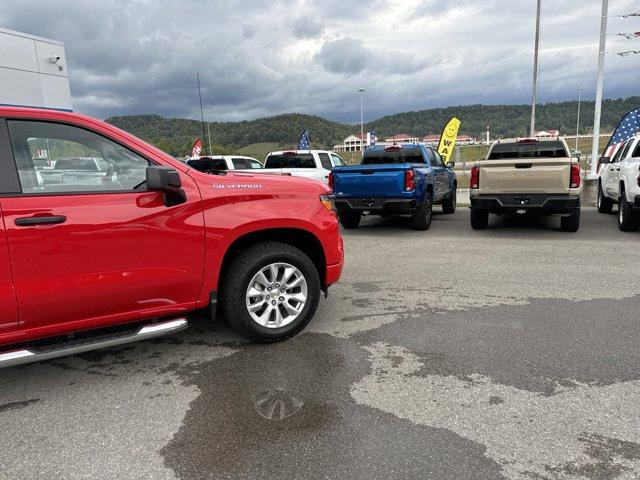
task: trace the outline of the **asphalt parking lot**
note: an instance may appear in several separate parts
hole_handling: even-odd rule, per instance
[[[559,219],[493,219],[488,230],[475,233],[470,227],[466,207],[451,216],[437,215],[429,232],[415,232],[402,220],[365,219],[360,229],[344,233],[347,256],[343,279],[320,304],[318,314],[304,334],[281,344],[262,346],[247,344],[219,323],[211,328],[200,318],[192,328],[173,337],[0,371],[0,477],[10,479],[93,478],[201,479],[206,478],[417,478],[603,479],[640,477],[640,269],[636,268],[640,233],[624,234],[617,230],[615,215],[606,216],[584,208],[582,229],[575,235],[559,232]]]

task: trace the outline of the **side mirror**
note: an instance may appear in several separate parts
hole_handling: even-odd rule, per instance
[[[162,192],[164,197],[164,202],[167,207],[174,206],[186,202],[186,193],[181,187],[181,180],[178,171],[170,167],[162,166],[149,166],[146,170],[146,186],[148,191],[155,191]]]
[[[600,162],[602,164],[607,164],[611,163],[611,158],[609,157],[601,157]]]
[[[455,162],[449,162],[446,164],[446,168],[453,169],[455,166]]]

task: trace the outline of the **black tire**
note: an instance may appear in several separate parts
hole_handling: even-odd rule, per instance
[[[598,185],[597,208],[599,213],[605,214],[609,214],[612,212],[613,202],[612,200],[605,196],[603,191],[601,183],[599,181]]]
[[[432,198],[430,192],[425,192],[425,198],[423,202],[414,214],[412,218],[412,228],[416,230],[420,230],[425,231],[429,229],[431,225],[432,217]]]
[[[486,229],[488,225],[489,215],[489,211],[484,209],[477,209],[473,208],[475,209],[471,209],[470,220],[471,218],[471,225],[472,229],[477,230],[482,230]]]
[[[561,230],[564,232],[578,232],[580,225],[580,221],[581,211],[579,207],[569,215],[561,218]]]
[[[449,197],[442,202],[442,210],[444,214],[451,214],[455,213],[456,209],[457,199],[457,191],[455,187]]]
[[[618,225],[620,231],[629,232],[633,232],[638,230],[640,214],[632,209],[627,200],[623,189],[619,200]]]
[[[354,212],[349,210],[341,210],[337,212],[341,225],[346,229],[356,229],[359,225],[361,220],[362,214],[358,212]]]
[[[258,343],[270,343],[284,340],[297,334],[310,322],[316,311],[321,293],[320,279],[316,267],[309,257],[302,251],[290,245],[277,242],[268,242],[253,246],[239,254],[229,266],[223,280],[222,297],[222,309],[226,322],[235,330],[242,335]],[[277,262],[287,263],[297,268],[303,275],[307,283],[308,294],[306,302],[298,317],[289,324],[281,328],[268,328],[260,325],[252,319],[246,305],[246,294],[249,284],[254,276],[264,267]]]

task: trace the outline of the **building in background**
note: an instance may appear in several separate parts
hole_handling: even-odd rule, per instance
[[[535,133],[535,137],[542,138],[554,137],[558,137],[560,134],[559,130],[551,129],[547,130],[539,131]]]
[[[71,111],[72,107],[66,58],[63,43],[58,41],[44,38],[0,28],[0,105],[26,106],[66,110]]]

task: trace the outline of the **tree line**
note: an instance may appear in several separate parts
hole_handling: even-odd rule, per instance
[[[365,131],[375,131],[379,139],[397,134],[404,133],[421,137],[428,134],[438,134],[451,116],[457,116],[462,122],[461,133],[483,139],[488,125],[493,137],[527,136],[530,116],[530,105],[470,105],[405,112],[386,116],[366,124]],[[306,129],[311,131],[312,148],[332,148],[350,134],[360,131],[358,126],[335,122],[315,116],[294,113],[240,122],[209,122],[213,154],[233,153],[238,149],[255,143],[272,142],[295,148],[302,132]],[[108,122],[139,137],[176,156],[188,155],[195,139],[203,136],[202,123],[196,120],[162,117],[158,115],[129,115],[107,118]],[[538,105],[537,124],[539,130],[556,129],[565,135],[574,134],[576,127],[577,102],[561,102]],[[640,96],[630,98],[605,100],[603,105],[602,126],[604,132],[612,131],[625,113],[640,106]],[[581,133],[592,133],[594,102],[582,102]]]

